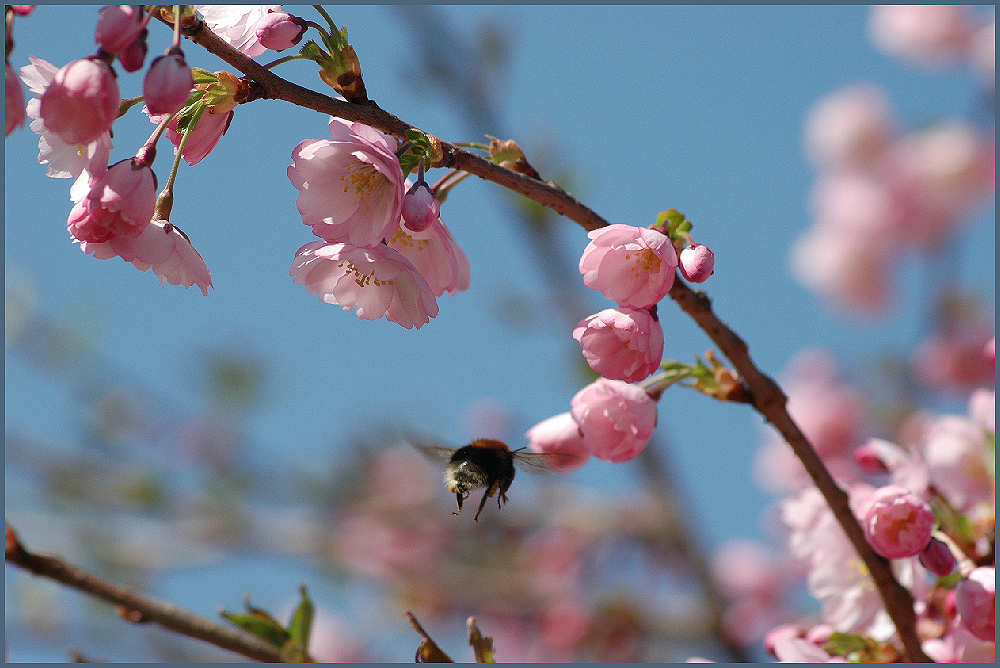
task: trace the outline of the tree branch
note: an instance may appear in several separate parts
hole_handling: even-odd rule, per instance
[[[800,460],[827,502],[845,533],[871,574],[888,613],[893,620],[909,661],[926,662],[931,661],[921,649],[911,593],[895,580],[888,561],[873,551],[865,539],[861,528],[849,505],[847,494],[837,486],[810,443],[789,415],[785,406],[787,398],[775,382],[759,370],[750,358],[746,343],[713,313],[710,301],[702,292],[696,293],[678,277],[669,295],[708,335],[735,366],[752,394],[754,408],[777,428]],[[260,97],[282,100],[340,118],[365,124],[402,139],[408,130],[419,130],[380,108],[373,101],[366,105],[348,103],[284,80],[240,52],[217,36],[199,20],[184,28],[185,35],[247,76],[263,88]],[[445,158],[439,166],[455,167],[522,194],[574,221],[589,231],[608,225],[607,221],[557,186],[510,170],[446,142],[440,142]]]
[[[39,576],[49,578],[119,606],[119,614],[128,621],[137,623],[154,622],[172,631],[198,639],[258,661],[272,663],[281,662],[281,656],[277,648],[241,629],[208,619],[168,603],[149,597],[93,575],[56,557],[29,552],[21,545],[14,530],[5,522],[5,561]]]

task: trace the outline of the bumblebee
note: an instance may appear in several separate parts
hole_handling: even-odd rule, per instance
[[[507,492],[514,480],[516,467],[530,473],[543,473],[548,471],[553,454],[524,452],[524,447],[512,451],[506,443],[492,439],[478,439],[465,446],[455,449],[421,445],[422,450],[435,457],[448,460],[445,473],[445,482],[449,491],[456,494],[457,510],[451,514],[461,514],[464,501],[472,490],[482,487],[486,488],[474,519],[476,522],[488,499],[497,494],[498,509],[507,502]]]

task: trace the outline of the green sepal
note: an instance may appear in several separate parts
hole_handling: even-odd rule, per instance
[[[218,78],[215,74],[202,68],[192,67],[191,70],[192,75],[195,85],[216,82]]]
[[[308,647],[315,610],[315,606],[309,597],[305,585],[300,585],[301,600],[293,615],[288,627],[288,631],[290,638],[304,648]]]
[[[277,648],[282,649],[290,639],[290,633],[266,611],[252,608],[247,602],[248,613],[231,613],[223,610],[220,615],[227,620]]]
[[[853,633],[834,632],[829,640],[821,647],[830,654],[842,657],[853,663],[889,663],[899,661],[901,652],[889,642],[878,641],[864,635]]]
[[[315,41],[310,40],[304,44],[300,50],[300,55],[316,62],[322,65],[324,61],[328,56],[319,46]]]
[[[428,160],[433,158],[433,149],[430,141],[428,137],[425,133],[412,129],[406,131],[407,142],[409,145],[404,153],[399,156],[399,160],[404,178],[413,172],[417,167],[421,159]]]
[[[658,214],[656,223],[653,227],[663,233],[670,238],[672,242],[685,235],[693,229],[693,224],[681,213],[675,209],[670,209]]]

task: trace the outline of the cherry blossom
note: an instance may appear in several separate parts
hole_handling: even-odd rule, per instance
[[[580,390],[571,400],[572,416],[579,426],[584,438],[595,457],[609,462],[618,463],[634,459],[645,447],[655,427],[657,411],[656,402],[648,396],[642,388],[617,380],[599,379]]]
[[[135,157],[115,164],[92,182],[88,193],[72,209],[67,224],[70,232],[78,240],[98,243],[109,240],[112,236],[119,235],[138,237],[150,222],[154,212],[156,200],[156,176],[148,166],[140,165]]]
[[[884,5],[874,7],[869,20],[869,30],[873,40],[883,51],[919,65],[934,66],[953,64],[965,58],[975,25],[968,7],[948,5],[918,5],[902,6]]]
[[[399,225],[405,186],[398,158],[394,155],[396,140],[370,127],[332,117],[329,124],[332,140],[311,139],[301,142],[293,151],[293,164],[287,168],[288,178],[300,192],[296,204],[305,224],[312,226],[314,234],[331,242],[344,242],[356,246],[372,246],[392,237]]]
[[[260,41],[255,28],[259,21],[270,12],[280,10],[281,5],[263,6],[239,5],[196,5],[197,10],[211,30],[228,43],[249,57],[255,57],[263,54],[268,49]]]
[[[217,145],[221,138],[226,133],[234,115],[234,111],[216,113],[210,108],[206,108],[198,120],[194,128],[190,132],[182,154],[183,159],[190,165],[195,165],[207,156]],[[175,156],[184,136],[178,129],[179,117],[174,117],[168,124],[164,134],[174,147]],[[150,121],[157,125],[167,117],[165,114],[158,115],[150,113]],[[149,110],[144,107],[144,112],[149,114]]]
[[[46,129],[59,135],[67,144],[87,144],[98,139],[101,135],[109,130],[118,115],[120,98],[118,85],[113,71],[107,63],[97,58],[84,58],[72,62],[59,69],[40,97],[40,114]]]
[[[254,28],[257,38],[262,46],[277,51],[281,51],[298,44],[306,28],[305,22],[301,19],[284,12],[272,11],[262,17],[256,24]]]
[[[169,53],[153,60],[143,82],[143,94],[149,114],[172,114],[178,111],[185,105],[194,86],[192,74],[180,49],[171,49]]]
[[[693,244],[682,250],[678,257],[680,270],[684,278],[694,283],[704,283],[714,272],[714,253],[706,246],[699,244]]]
[[[995,638],[995,567],[977,567],[965,578],[961,579],[956,588],[956,603],[961,619],[962,626],[980,640],[992,642]]]
[[[30,55],[31,64],[21,68],[21,78],[35,95],[27,104],[26,113],[32,120],[30,127],[39,137],[39,163],[48,165],[45,175],[55,178],[68,178],[79,179],[71,192],[71,200],[79,201],[89,189],[90,180],[104,172],[107,167],[112,146],[110,132],[104,132],[94,141],[84,145],[67,143],[58,135],[46,129],[40,115],[40,98],[59,70],[53,64]]]
[[[417,183],[409,189],[404,197],[402,209],[403,223],[404,227],[410,231],[419,232],[424,230],[435,220],[439,218],[440,210],[440,203],[435,197],[426,183]]]
[[[152,220],[138,237],[116,234],[101,242],[81,242],[81,250],[99,259],[109,259],[117,256],[133,264],[143,272],[151,268],[165,287],[166,283],[188,287],[197,284],[206,297],[212,284],[210,272],[205,262],[186,237],[174,226],[166,221]]]
[[[420,232],[414,232],[401,224],[393,236],[387,241],[388,245],[410,260],[427,281],[436,298],[447,292],[452,295],[469,288],[471,272],[469,261],[441,219],[437,217],[432,223]]]
[[[606,378],[634,382],[643,380],[657,370],[663,357],[664,339],[661,324],[645,309],[623,308],[606,309],[581,321],[573,332],[573,337],[582,344],[583,354],[592,368]]]
[[[975,515],[987,513],[992,514],[995,500],[995,493],[991,471],[992,462],[987,460],[987,445],[983,430],[980,426],[961,416],[944,416],[931,422],[922,436],[920,444],[921,454],[928,470],[929,480],[948,500],[958,510]]]
[[[919,563],[930,572],[939,577],[944,577],[952,573],[956,567],[957,561],[954,555],[946,543],[937,538],[932,537],[928,544],[924,549],[919,556]]]
[[[9,136],[14,129],[24,125],[25,119],[25,110],[24,93],[17,76],[10,64],[6,62],[5,67],[5,136]]]
[[[930,541],[935,519],[932,510],[928,504],[904,487],[895,484],[880,488],[861,503],[858,512],[866,539],[876,552],[889,559],[917,556],[922,553]]]
[[[810,112],[805,131],[805,140],[808,153],[814,164],[819,167],[840,167],[868,169],[875,167],[883,158],[895,140],[897,134],[895,113],[882,90],[873,84],[866,83],[852,85],[838,90],[819,101]]]
[[[142,37],[146,29],[143,21],[144,15],[143,6],[113,5],[103,6],[99,13],[94,32],[94,40],[106,53],[117,54],[126,49]]]
[[[382,244],[372,247],[358,247],[347,244],[316,241],[305,245],[299,249],[289,273],[294,277],[295,282],[306,286],[310,294],[317,295],[325,302],[339,305],[345,310],[355,309],[359,318],[373,320],[385,316],[388,321],[395,322],[408,329],[415,326],[419,328],[438,314],[438,307],[431,288],[412,263],[396,251]]]
[[[678,264],[676,252],[668,237],[655,230],[619,224],[613,224],[588,233],[590,242],[584,251],[579,264],[586,286],[597,290],[620,305],[635,308],[647,308],[659,302],[669,291],[674,281],[674,271]]]
[[[588,444],[581,434],[580,427],[568,411],[546,419],[529,429],[526,435],[530,442],[529,450],[539,453],[558,453],[561,457],[552,459],[549,463],[553,471],[568,472],[579,469],[585,464],[592,454]]]

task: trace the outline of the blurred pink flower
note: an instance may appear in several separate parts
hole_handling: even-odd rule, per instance
[[[571,401],[573,418],[578,424],[588,447],[598,459],[618,463],[634,459],[645,447],[656,425],[657,411],[656,401],[650,398],[642,388],[617,380],[599,379],[580,390]]]
[[[953,5],[884,5],[873,7],[869,22],[869,32],[876,45],[887,53],[915,64],[930,67],[957,64],[966,58],[974,27],[974,21],[969,7]]]
[[[581,321],[573,332],[573,337],[580,342],[584,355],[592,369],[605,378],[633,382],[644,380],[657,370],[663,357],[664,337],[660,323],[648,310],[622,307],[606,309]]]
[[[923,648],[930,658],[939,663],[995,664],[995,643],[993,638],[986,640],[980,640],[961,625],[952,627],[941,639],[929,639],[923,643]]]
[[[856,84],[838,90],[821,99],[811,110],[805,129],[805,139],[807,151],[813,163],[818,167],[826,167],[869,170],[879,163],[895,139],[895,115],[882,90],[873,84]]]
[[[187,102],[189,96],[194,87],[192,73],[180,49],[171,49],[170,53],[153,60],[146,74],[143,84],[143,93],[147,109],[150,115],[161,114],[172,114],[180,110]]]
[[[956,601],[961,620],[961,625],[981,641],[993,641],[995,637],[995,567],[977,567],[967,577],[960,580],[956,587]]]
[[[676,252],[668,237],[657,231],[620,224],[613,224],[587,233],[591,240],[583,252],[579,265],[586,286],[601,292],[604,296],[617,302],[620,307],[647,308],[657,303],[666,296],[672,286],[678,261]]]
[[[94,40],[105,53],[116,54],[130,46],[141,37],[145,29],[143,6],[118,5],[107,5],[100,10],[94,31]]]
[[[930,481],[955,509],[975,516],[984,513],[992,514],[995,498],[992,470],[992,461],[983,430],[980,426],[961,416],[944,416],[933,421],[921,438],[921,453],[927,466]]]
[[[882,556],[891,559],[919,556],[930,542],[935,519],[930,506],[923,500],[904,487],[893,484],[878,489],[862,501],[858,509],[858,515],[868,543]]]
[[[119,112],[119,88],[113,71],[107,63],[97,58],[84,58],[72,62],[59,69],[41,96],[39,112],[46,129],[58,135],[68,144],[87,144],[96,140],[110,129]]]
[[[158,220],[153,220],[138,237],[127,235],[114,235],[101,242],[81,242],[81,249],[88,254],[93,254],[98,259],[108,259],[117,256],[133,264],[142,272],[152,268],[164,287],[167,282],[173,285],[183,285],[187,288],[197,284],[206,297],[212,284],[210,272],[203,259],[190,242],[176,227]]]
[[[17,76],[10,64],[6,62],[5,67],[5,137],[10,135],[14,129],[24,125],[26,115],[24,93]]]
[[[138,165],[136,157],[121,161],[110,167],[90,184],[90,190],[73,208],[66,223],[70,232],[77,240],[98,243],[109,240],[113,236],[125,236],[138,237],[149,224],[155,210],[157,181],[154,173],[148,166]]]
[[[262,6],[240,5],[196,5],[197,9],[210,29],[232,46],[249,57],[255,57],[263,54],[268,49],[260,41],[256,31],[257,23],[270,12],[280,10],[282,5]]]
[[[306,29],[306,24],[302,19],[280,11],[272,11],[260,18],[254,27],[255,32],[260,44],[266,48],[277,51],[281,51],[296,45],[300,42],[302,36]]]
[[[985,387],[993,383],[995,372],[995,363],[984,355],[983,351],[987,341],[994,337],[993,322],[984,318],[979,320],[963,319],[921,342],[910,355],[910,363],[920,381],[930,388],[936,390],[950,390],[966,393],[976,388]]]
[[[345,310],[357,309],[358,318],[370,320],[380,319],[384,314],[386,319],[407,328],[422,326],[438,314],[438,306],[428,283],[408,260],[396,251],[382,244],[372,247],[358,247],[346,244],[317,241],[305,245],[297,251],[290,273],[296,283],[306,286],[310,294],[317,295],[325,302],[339,305]]]
[[[772,644],[774,656],[781,662],[804,663],[821,663],[838,662],[847,663],[845,658],[832,656],[816,644],[805,638],[791,635],[783,635],[774,639]]]
[[[196,164],[206,157],[216,146],[227,130],[234,115],[233,111],[222,113],[214,113],[211,108],[207,108],[202,114],[194,128],[190,133],[188,140],[184,147],[182,157],[190,165]],[[175,117],[168,124],[164,134],[168,141],[173,144],[175,156],[184,135],[178,131],[178,124],[179,118]],[[144,112],[150,115],[151,122],[158,125],[167,115],[161,115],[149,114],[148,108],[144,108]]]
[[[421,231],[415,233],[401,224],[392,236],[387,242],[389,247],[396,250],[410,261],[427,281],[436,298],[447,292],[453,296],[461,291],[467,290],[470,284],[471,270],[468,259],[440,218],[437,218]]]
[[[29,126],[39,137],[39,164],[48,164],[45,175],[55,178],[69,178],[78,179],[71,194],[72,201],[79,201],[89,189],[89,182],[107,169],[112,143],[110,133],[106,132],[89,144],[84,145],[67,143],[58,135],[46,129],[40,115],[40,98],[59,69],[45,60],[29,56],[31,64],[21,68],[21,78],[35,95],[27,104],[26,113],[33,120]]]
[[[370,127],[335,118],[328,123],[333,140],[312,139],[301,142],[292,153],[293,163],[287,170],[288,178],[300,192],[296,204],[305,224],[312,226],[314,234],[332,242],[343,242],[358,246],[372,246],[390,238],[399,228],[405,185],[398,159],[395,155],[396,140]]]
[[[973,421],[987,432],[995,434],[995,391],[981,388],[974,391],[970,397],[969,402],[969,414]]]
[[[579,426],[570,413],[566,412],[546,419],[529,429],[525,436],[530,440],[529,450],[539,453],[559,453],[561,457],[550,460],[550,465],[553,470],[561,472],[569,472],[579,469],[585,464],[592,454],[588,441],[583,438]]]

